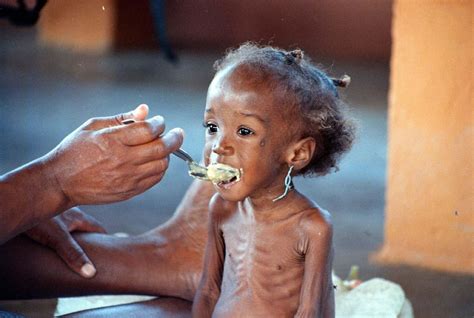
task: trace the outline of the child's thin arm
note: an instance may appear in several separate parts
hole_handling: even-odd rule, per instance
[[[223,211],[219,210],[219,204],[215,203],[220,199],[214,196],[210,204],[210,215],[208,233],[208,239],[206,248],[203,272],[199,286],[194,299],[192,310],[192,316],[201,318],[206,317],[211,317],[216,303],[219,297],[221,284],[225,251],[225,245],[221,230],[220,229],[220,215]]]
[[[307,245],[305,255],[305,265],[304,276],[300,296],[300,303],[295,317],[334,317],[334,296],[331,273],[332,267],[332,228],[330,224],[324,221],[314,219],[305,224],[306,234]]]

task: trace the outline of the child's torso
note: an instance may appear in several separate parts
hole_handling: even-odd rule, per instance
[[[300,215],[296,214],[284,220],[272,223],[259,223],[237,211],[222,227],[226,250],[221,292],[219,299],[214,311],[214,317],[280,317],[293,316],[297,311],[301,286],[304,272],[304,242],[297,226]]]

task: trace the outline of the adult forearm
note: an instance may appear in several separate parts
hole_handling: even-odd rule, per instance
[[[46,155],[0,177],[0,244],[20,233],[30,228],[38,223],[70,208],[70,204],[58,185],[50,168],[51,162]]]
[[[76,237],[94,263],[97,269],[97,273],[94,278],[84,278],[70,270],[60,258],[51,250],[34,242],[23,236],[16,237],[0,247],[0,280],[2,287],[0,291],[0,299],[11,299],[46,298],[52,297],[107,293],[152,293],[153,289],[151,275],[147,268],[141,244],[135,238],[121,238],[99,234],[81,234]],[[150,279],[144,279],[147,275]]]
[[[41,298],[95,294],[139,294],[173,296],[185,299],[192,300],[202,269],[202,258],[195,255],[184,246],[179,246],[160,236],[117,237],[103,234],[82,233],[74,235],[76,239],[95,265],[97,272],[93,278],[84,278],[70,270],[60,258],[51,250],[34,242],[23,236],[16,237],[0,247],[0,298],[11,299]]]

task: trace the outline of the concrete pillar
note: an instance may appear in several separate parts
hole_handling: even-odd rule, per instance
[[[377,262],[407,264],[454,272],[474,273],[474,182],[473,165],[474,161],[473,126],[474,107],[473,102],[473,2],[468,0],[417,0],[399,0],[394,3],[392,34],[393,39],[389,103],[389,153],[386,201],[385,241],[382,249],[375,256]]]

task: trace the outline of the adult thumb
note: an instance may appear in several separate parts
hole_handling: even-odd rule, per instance
[[[145,104],[141,104],[131,112],[131,116],[128,118],[123,118],[126,119],[133,119],[137,121],[143,121],[147,118],[149,111],[149,109],[147,105]],[[128,113],[124,115],[127,116]]]
[[[127,120],[141,121],[145,120],[148,114],[149,110],[148,106],[145,104],[141,104],[132,111],[125,113],[118,114],[114,116],[92,118],[87,121],[83,126],[83,128],[91,130],[97,130],[109,127],[114,126],[122,125],[123,122]]]

